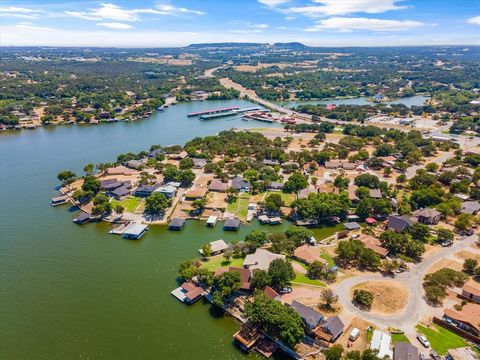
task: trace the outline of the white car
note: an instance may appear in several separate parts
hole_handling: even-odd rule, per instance
[[[430,346],[430,344],[428,340],[424,335],[418,334],[417,333],[417,338],[420,343],[426,348],[429,348]]]

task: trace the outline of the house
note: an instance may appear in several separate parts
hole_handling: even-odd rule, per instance
[[[74,222],[77,224],[82,225],[90,221],[94,218],[91,214],[86,213],[82,211],[78,216],[73,219],[73,223]]]
[[[318,193],[316,189],[310,188],[306,188],[301,190],[298,192],[298,199],[306,199],[308,198],[310,194],[314,193]]]
[[[240,176],[236,176],[236,177],[232,179],[231,188],[238,191],[245,192],[249,192],[250,190],[251,185],[250,182],[246,181],[241,177]]]
[[[138,170],[145,166],[146,165],[142,162],[138,160],[128,160],[125,165],[130,168],[133,169]]]
[[[132,239],[136,240],[140,238],[145,234],[148,229],[148,225],[132,223],[123,231],[123,238],[128,239]]]
[[[344,331],[345,326],[341,319],[337,316],[331,316],[328,318],[323,320],[319,325],[319,326],[315,331],[315,335],[321,339],[332,343],[336,341],[341,335]]]
[[[370,345],[370,349],[375,350],[379,351],[378,352],[377,356],[380,358],[384,358],[386,356],[390,356],[388,357],[393,358],[393,353],[390,349],[391,343],[391,337],[389,334],[382,332],[378,330],[374,330]]]
[[[211,215],[213,216],[209,216],[206,222],[206,225],[210,227],[214,227],[216,225],[218,218],[219,217],[215,216]]]
[[[472,348],[468,347],[461,347],[463,348],[450,349],[448,350],[448,354],[452,360],[478,360],[478,356],[477,354]]]
[[[344,225],[345,229],[350,231],[355,230],[357,230],[361,228],[361,226],[356,222],[347,222],[349,223],[344,223]]]
[[[460,294],[464,297],[476,302],[480,304],[480,285],[477,281],[471,280],[464,284],[462,288],[462,293]]]
[[[342,163],[339,161],[326,161],[324,165],[326,169],[335,169],[342,168]]]
[[[468,303],[462,306],[461,310],[457,310],[454,308],[444,310],[444,314],[443,319],[453,321],[457,327],[463,330],[476,336],[480,336],[480,304],[474,303]]]
[[[146,197],[152,194],[159,186],[157,184],[155,185],[141,185],[135,190],[134,195],[140,197]]]
[[[181,160],[187,157],[188,155],[189,154],[185,151],[181,151],[180,153],[176,154],[169,154],[169,158],[175,160]]]
[[[240,225],[240,220],[236,218],[230,218],[232,219],[227,219],[224,224],[223,229],[229,231],[235,231],[239,229]]]
[[[441,213],[438,211],[434,209],[430,208],[425,208],[423,209],[419,209],[414,211],[412,214],[414,216],[418,219],[418,221],[424,224],[430,225],[434,225],[439,223],[441,217]]]
[[[382,245],[379,239],[376,238],[372,236],[365,234],[361,234],[357,239],[361,241],[363,243],[365,247],[372,250],[381,257],[384,258],[388,255],[389,251],[384,247]]]
[[[281,297],[274,289],[267,285],[264,289],[263,291],[266,296],[273,300],[275,300],[280,301]]]
[[[393,360],[415,360],[419,359],[419,353],[418,348],[417,348],[408,342],[398,342],[394,344],[393,355]]]
[[[320,257],[321,253],[321,249],[318,247],[312,246],[308,244],[304,244],[295,249],[293,254],[296,259],[306,264],[310,264],[314,262],[315,261],[325,262],[325,260],[321,258]]]
[[[122,181],[115,181],[117,180],[101,184],[101,189],[107,191],[112,191],[120,187],[124,184]]]
[[[171,230],[179,230],[183,229],[184,226],[186,221],[187,220],[179,218],[175,218],[173,219],[172,219],[168,226],[168,229]]]
[[[358,202],[359,200],[358,195],[357,197],[356,192],[358,188],[358,186],[351,184],[353,185],[349,185],[347,189],[349,200],[353,202]]]
[[[248,269],[237,267],[229,267],[228,271],[231,272],[239,272],[240,276],[241,284],[239,289],[242,290],[247,291],[251,290],[251,286],[252,286],[251,282],[252,278],[252,274],[250,270]]]
[[[155,149],[154,149],[149,152],[148,157],[152,158],[156,158],[159,155],[164,155],[165,153],[165,151],[163,149],[159,148]]]
[[[272,181],[268,186],[268,189],[271,190],[275,191],[279,191],[283,190],[284,184],[280,182],[276,182]]]
[[[197,169],[201,169],[207,164],[207,160],[202,158],[192,158],[192,160],[194,164],[194,168]]]
[[[323,315],[316,311],[312,308],[307,306],[300,303],[295,300],[293,300],[290,306],[299,314],[303,321],[306,327],[311,331],[317,327],[321,323],[324,318]]]
[[[355,170],[357,167],[358,166],[357,163],[348,162],[344,162],[343,164],[342,162],[342,166],[344,170]]]
[[[463,213],[475,215],[480,211],[480,202],[478,201],[464,201],[462,204],[461,212]]]
[[[277,160],[268,159],[264,159],[263,162],[263,164],[267,166],[271,166],[273,167],[277,165],[280,165],[280,162]]]
[[[285,255],[274,254],[269,251],[265,249],[257,248],[254,254],[250,254],[246,256],[243,263],[243,267],[252,270],[263,270],[267,271],[271,262],[276,259],[281,259],[285,260]]]
[[[204,197],[208,191],[207,188],[193,188],[195,189],[190,189],[185,195],[185,199],[187,200],[191,200],[200,199]]]
[[[131,175],[135,173],[135,170],[128,168],[125,166],[116,166],[118,167],[108,168],[107,171],[107,175]]]
[[[204,293],[204,289],[197,285],[192,282],[188,281],[183,283],[180,287],[172,291],[171,294],[181,301],[188,304],[192,304],[202,297]]]
[[[365,219],[365,221],[368,225],[372,225],[376,223],[378,221],[375,218],[369,217]]]
[[[382,194],[380,190],[381,189],[370,189],[369,192],[370,197],[376,199],[380,199],[382,198]]]
[[[115,178],[113,178],[111,179],[101,180],[100,183],[100,188],[101,190],[105,190],[108,185],[113,183],[117,183],[119,181]]]
[[[388,218],[387,224],[387,228],[390,230],[394,230],[395,232],[400,233],[407,229],[410,225],[412,225],[416,223],[415,219],[405,215],[401,216],[395,215],[389,215]]]
[[[209,243],[211,248],[211,255],[215,255],[219,254],[223,252],[230,247],[229,246],[223,239],[221,239],[219,240],[213,241]]]
[[[164,195],[168,198],[172,198],[176,195],[177,189],[176,187],[169,185],[163,185],[165,186],[158,187],[158,188],[154,190],[154,192],[158,192]]]
[[[256,343],[261,337],[261,333],[257,327],[250,323],[245,323],[247,324],[242,325],[241,329],[236,333],[234,335],[235,342],[239,345],[241,349],[247,352],[251,351]]]
[[[110,191],[110,193],[115,199],[120,200],[124,199],[126,197],[131,194],[131,191],[127,186],[123,185],[120,187],[119,187],[112,191]]]
[[[210,184],[208,190],[214,192],[222,192],[222,193],[226,192],[228,188],[228,184],[221,181],[222,180],[217,179],[213,179]]]

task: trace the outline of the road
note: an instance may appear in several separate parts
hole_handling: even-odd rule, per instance
[[[434,254],[420,263],[411,266],[409,271],[398,275],[395,277],[386,277],[379,274],[371,274],[352,277],[345,280],[336,285],[333,290],[338,297],[341,304],[345,312],[352,316],[358,317],[370,322],[377,327],[385,329],[392,327],[402,329],[411,341],[415,341],[415,327],[422,317],[426,316],[431,313],[434,308],[427,304],[424,298],[423,285],[423,279],[430,267],[438,261],[454,253],[467,248],[478,240],[477,234],[455,242],[451,247],[445,248]],[[351,288],[365,282],[378,281],[381,280],[388,280],[398,282],[404,285],[409,291],[409,300],[405,311],[399,314],[388,316],[384,316],[370,313],[359,309],[352,303],[350,292]],[[475,251],[471,247],[468,251]]]

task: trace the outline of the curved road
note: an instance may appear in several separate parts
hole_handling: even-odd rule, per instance
[[[355,276],[347,279],[335,286],[334,291],[343,307],[345,311],[351,315],[359,317],[368,321],[381,328],[395,327],[404,330],[407,335],[415,337],[415,327],[421,317],[429,314],[431,308],[426,302],[424,298],[423,285],[423,279],[430,267],[439,260],[458,251],[469,247],[479,238],[476,234],[457,241],[451,247],[445,248],[418,264],[411,266],[410,270],[395,277],[388,277],[377,274]],[[406,309],[401,313],[389,316],[384,316],[367,312],[359,309],[352,303],[350,293],[351,288],[362,283],[379,280],[387,280],[399,282],[406,286],[409,291],[409,300]]]

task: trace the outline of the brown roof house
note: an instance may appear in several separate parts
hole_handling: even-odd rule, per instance
[[[449,320],[453,321],[457,327],[463,330],[476,336],[480,336],[480,304],[472,303],[468,303],[462,307],[461,310],[457,310],[454,308],[449,309],[445,309],[443,318]]]
[[[431,225],[437,224],[440,220],[441,216],[440,212],[434,209],[430,208],[426,208],[422,209],[419,209],[413,212],[412,215],[418,218],[418,221],[424,224]]]
[[[313,263],[314,261],[318,261],[326,263],[325,259],[320,258],[321,250],[319,247],[311,246],[308,244],[304,244],[294,250],[294,257],[298,260],[304,263],[309,264]]]
[[[365,234],[361,234],[358,238],[365,246],[365,247],[370,249],[383,258],[387,256],[389,251],[384,247],[382,245],[379,239],[376,238],[372,236]]]
[[[464,284],[462,288],[462,296],[476,302],[480,304],[480,284],[473,280],[471,280]]]
[[[274,254],[269,251],[265,249],[257,248],[254,254],[250,254],[246,256],[243,263],[243,267],[251,270],[268,270],[270,264],[273,260],[278,259],[285,259],[285,255]]]

